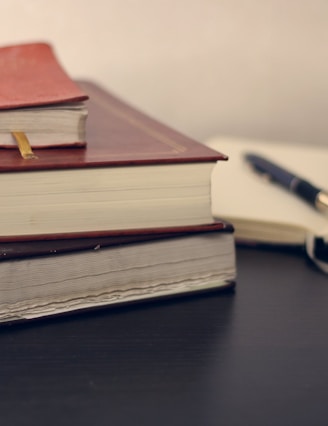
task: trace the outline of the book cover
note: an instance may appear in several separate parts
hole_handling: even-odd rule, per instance
[[[73,80],[68,75],[62,67],[55,56],[53,48],[47,43],[37,42],[1,47],[0,50],[0,110],[47,105],[69,102],[85,101],[88,97]]]

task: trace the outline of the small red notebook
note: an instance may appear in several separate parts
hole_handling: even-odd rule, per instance
[[[87,99],[86,95],[67,74],[59,63],[51,46],[46,43],[29,43],[4,47],[0,48],[0,110],[60,103],[69,102],[83,101]]]
[[[65,146],[84,147],[86,143],[85,129],[88,112],[85,103],[88,97],[64,70],[58,61],[51,46],[46,43],[31,43],[0,48],[0,147],[19,149],[23,158],[35,157],[30,148],[47,148],[57,146]]]

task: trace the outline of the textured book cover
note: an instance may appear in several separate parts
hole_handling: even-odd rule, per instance
[[[64,70],[58,61],[52,48],[48,43],[30,43],[8,46],[0,48],[0,110],[4,110],[16,108],[37,106],[80,101],[86,100],[87,96],[79,87],[68,75]]]

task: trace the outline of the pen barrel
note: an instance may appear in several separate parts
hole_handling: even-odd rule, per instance
[[[301,180],[297,179],[297,181],[293,183],[292,191],[299,195],[299,196],[312,205],[315,205],[316,201],[316,198],[319,191],[318,189],[308,182]]]

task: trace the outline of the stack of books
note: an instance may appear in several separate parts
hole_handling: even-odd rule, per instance
[[[30,319],[85,309],[155,298],[233,287],[236,273],[233,228],[228,222],[213,218],[211,203],[211,175],[216,162],[228,159],[224,155],[177,132],[153,119],[91,82],[72,82],[59,65],[50,46],[42,42],[0,49],[0,63],[11,63],[11,73],[0,70],[0,85],[5,84],[3,76],[10,82],[7,92],[0,87],[0,145],[7,147],[1,149],[0,166],[0,195],[2,200],[0,230],[0,322]],[[33,157],[25,157],[16,148],[15,132],[26,135]],[[13,86],[17,78],[21,84]]]

